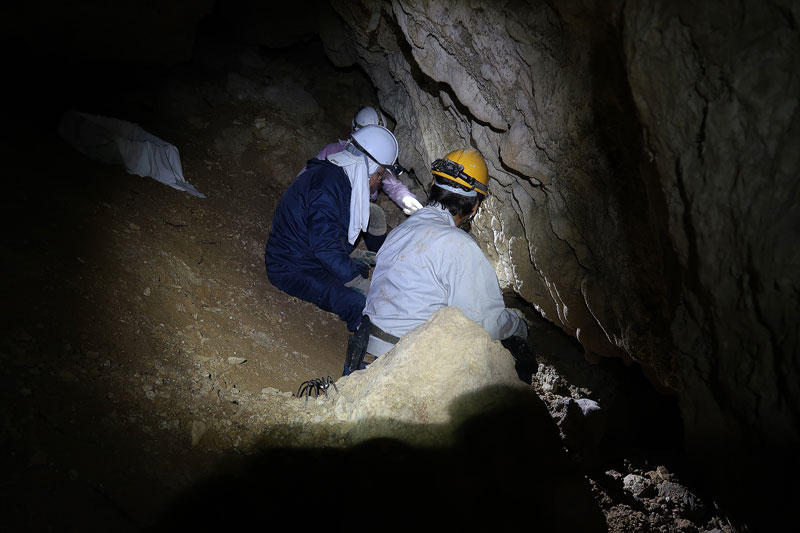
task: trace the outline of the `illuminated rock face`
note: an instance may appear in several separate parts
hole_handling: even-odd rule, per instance
[[[474,227],[476,235],[495,264],[502,287],[518,292],[546,317],[580,340],[590,354],[650,359],[661,383],[670,381],[668,365],[651,356],[656,337],[645,321],[667,324],[669,310],[660,289],[666,285],[656,231],[649,223],[649,200],[638,172],[638,129],[621,62],[604,69],[591,47],[595,39],[601,55],[620,48],[610,31],[595,37],[587,21],[565,22],[564,16],[545,6],[488,5],[480,9],[468,2],[433,2],[423,9],[399,1],[372,12],[349,2],[333,3],[353,32],[322,31],[329,54],[338,65],[361,64],[375,83],[381,103],[395,118],[403,165],[416,168],[420,193],[430,178],[426,171],[431,161],[460,146],[475,146],[484,156],[490,169],[492,196],[484,205]],[[609,143],[632,142],[631,151],[607,155]],[[605,140],[597,133],[602,127],[613,129]],[[610,76],[599,81],[594,74],[601,69]],[[629,113],[621,117],[611,112],[615,106]]]
[[[579,340],[589,355],[616,356],[638,361],[655,383],[679,393],[689,441],[695,451],[719,450],[720,443],[772,448],[798,441],[799,410],[797,341],[799,240],[797,175],[800,132],[797,119],[799,50],[796,6],[751,1],[733,8],[722,2],[638,2],[597,6],[542,2],[395,2],[331,2],[341,18],[324,25],[321,33],[330,58],[340,66],[360,64],[377,87],[380,103],[396,119],[402,164],[416,169],[418,193],[427,185],[429,162],[460,146],[474,146],[482,152],[490,169],[492,193],[472,229],[496,267],[502,284],[535,305],[543,315]]]
[[[336,396],[335,413],[337,421],[355,423],[350,435],[354,441],[390,437],[416,444],[441,444],[453,438],[449,433],[464,418],[487,412],[492,406],[487,389],[521,389],[520,394],[533,391],[518,379],[511,354],[497,341],[493,341],[482,327],[465,317],[457,307],[445,307],[436,311],[430,320],[404,337],[394,349],[380,357],[365,370],[340,379],[339,386],[341,394]],[[499,393],[495,393],[494,401],[501,405]]]

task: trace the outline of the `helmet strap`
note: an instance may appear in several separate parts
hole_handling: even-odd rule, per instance
[[[451,186],[445,184],[441,184],[435,180],[433,182],[434,186],[436,186],[454,193],[457,194],[468,197],[472,197],[477,196],[478,192],[474,188],[468,191],[466,191],[460,188]]]
[[[355,155],[361,155],[364,159],[365,165],[367,169],[367,173],[371,175],[370,170],[369,160],[371,160],[380,167],[382,165],[373,157],[359,144],[352,137],[349,141],[349,144],[346,148],[349,152]]]

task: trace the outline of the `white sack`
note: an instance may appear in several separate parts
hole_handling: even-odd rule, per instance
[[[59,133],[62,138],[82,153],[94,159],[113,164],[122,164],[129,173],[141,176],[149,176],[169,186],[201,198],[206,197],[184,179],[179,153],[176,147],[145,131],[137,124],[107,117],[91,115],[76,111],[68,111],[64,115],[59,126]]]

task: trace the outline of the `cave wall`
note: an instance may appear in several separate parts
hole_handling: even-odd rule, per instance
[[[545,316],[581,342],[588,356],[615,356],[638,362],[656,385],[679,394],[689,445],[700,456],[719,459],[719,449],[787,448],[798,441],[798,369],[796,320],[798,316],[798,120],[798,55],[797,6],[786,2],[629,2],[346,1],[333,0],[336,16],[320,29],[329,57],[339,66],[360,65],[374,81],[382,107],[397,121],[402,163],[417,170],[417,192],[427,185],[429,162],[457,147],[470,145],[482,151],[490,170],[492,194],[472,228],[495,265],[502,285],[519,293]]]
[[[655,166],[658,183],[667,200],[669,236],[682,273],[680,303],[672,317],[671,328],[682,389],[694,391],[684,414],[697,445],[717,447],[725,437],[735,442],[759,435],[768,448],[780,448],[797,441],[799,414],[797,337],[800,222],[798,207],[798,143],[800,136],[797,109],[800,86],[797,67],[800,63],[799,35],[796,27],[797,3],[744,2],[722,9],[722,4],[685,2],[664,4],[655,2],[627,4],[624,15],[626,69],[644,134],[643,148]]]

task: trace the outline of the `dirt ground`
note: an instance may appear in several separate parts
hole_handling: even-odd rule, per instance
[[[27,530],[137,530],[153,522],[175,496],[233,456],[258,447],[272,427],[254,423],[253,412],[268,409],[268,399],[287,399],[306,378],[340,375],[348,334],[339,318],[274,289],[265,275],[263,255],[273,212],[281,193],[308,159],[327,143],[346,135],[352,113],[360,104],[377,102],[372,86],[360,70],[337,70],[325,61],[318,43],[270,53],[251,48],[209,45],[197,64],[130,77],[112,75],[95,85],[66,83],[60,99],[46,106],[37,91],[26,103],[41,103],[37,114],[16,113],[21,133],[5,138],[2,147],[9,187],[2,201],[6,228],[3,241],[4,313],[0,359],[4,460],[3,516]],[[80,154],[55,135],[59,112],[70,108],[129,120],[180,148],[185,178],[208,197],[201,199]],[[623,491],[621,478],[634,471],[644,477],[657,466],[644,460],[608,475],[596,490],[612,531],[706,531],[723,520],[697,511],[687,518],[650,491],[650,508]],[[386,198],[381,199],[395,224],[402,216]]]

